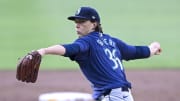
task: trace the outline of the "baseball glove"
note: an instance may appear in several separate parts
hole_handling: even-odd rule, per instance
[[[34,83],[36,82],[38,75],[39,69],[41,62],[41,58],[42,58],[38,51],[33,51],[29,53],[19,60],[19,61],[17,65],[16,78],[21,81],[24,82],[30,83],[28,82]]]

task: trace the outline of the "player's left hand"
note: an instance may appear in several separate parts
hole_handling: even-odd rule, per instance
[[[42,58],[40,54],[39,55],[38,51],[33,51],[29,53],[20,59],[17,66],[16,78],[21,81],[23,82],[27,82],[28,84],[28,82],[35,83],[37,79],[40,65],[41,61],[41,57]]]

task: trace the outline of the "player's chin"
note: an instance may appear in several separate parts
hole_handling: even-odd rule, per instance
[[[79,38],[83,36],[83,35],[78,34],[78,36]]]
[[[77,32],[77,35],[80,37],[84,36],[82,34],[82,32],[81,34],[78,30]]]

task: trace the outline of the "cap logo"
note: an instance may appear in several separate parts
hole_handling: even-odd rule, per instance
[[[76,11],[75,15],[79,15],[81,10],[81,8],[80,8]]]
[[[95,19],[97,17],[93,16],[92,15],[92,19]]]

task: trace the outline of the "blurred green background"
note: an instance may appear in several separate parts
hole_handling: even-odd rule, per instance
[[[74,41],[77,37],[74,28],[74,23],[67,20],[67,17],[74,14],[77,9],[81,6],[90,6],[95,7],[98,11],[101,17],[102,26],[105,33],[109,33],[114,36],[119,38],[128,43],[134,45],[149,45],[151,42],[156,41],[160,42],[163,52],[160,56],[155,56],[149,59],[139,60],[124,62],[125,68],[176,68],[180,67],[180,39],[180,1],[178,0],[111,0],[0,0],[0,70],[9,69],[16,69],[16,65],[18,61],[18,58],[23,56],[30,51],[49,46],[56,44],[70,43]],[[59,56],[49,56],[51,55],[43,57],[41,68],[48,69],[66,69],[64,68],[73,69],[79,67],[75,62],[71,62],[68,58],[66,58]]]

